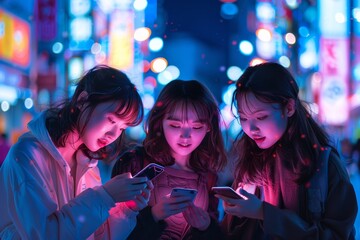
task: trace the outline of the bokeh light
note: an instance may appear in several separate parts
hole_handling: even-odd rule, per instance
[[[291,64],[291,63],[290,59],[286,56],[281,56],[279,59],[279,63],[286,68],[289,68]]]
[[[10,105],[8,101],[2,101],[1,104],[1,109],[3,112],[7,112],[10,108]]]
[[[294,34],[292,33],[287,33],[285,36],[285,40],[288,44],[292,45],[296,43],[296,38]]]
[[[63,48],[63,44],[60,42],[55,42],[52,47],[52,50],[54,54],[58,54],[62,52]]]
[[[140,27],[142,28],[137,28],[134,33],[134,39],[137,41],[141,41],[139,42],[147,40],[150,37],[151,33],[151,29],[146,27]]]
[[[156,52],[160,51],[163,47],[164,43],[163,44],[163,39],[159,37],[156,37],[152,38],[149,42],[149,47],[150,51],[155,52]]]
[[[254,49],[252,43],[248,41],[244,40],[240,42],[239,47],[240,52],[245,55],[250,55],[252,54]]]
[[[143,11],[145,8],[146,10],[146,8],[148,4],[147,0],[135,0],[133,4],[134,9],[137,11]]]
[[[259,40],[266,42],[267,42],[271,41],[272,37],[272,33],[269,30],[264,28],[261,28],[256,31],[256,36],[257,36]]]
[[[227,2],[229,3],[223,3],[221,6],[220,15],[225,19],[232,19],[238,12],[238,8],[236,4]]]
[[[227,72],[227,76],[230,80],[235,81],[237,81],[242,74],[243,72],[240,67],[234,66],[232,66],[228,68]]]
[[[26,98],[24,101],[24,105],[26,109],[31,109],[33,106],[33,100],[30,98]]]
[[[150,64],[151,66],[151,70],[155,73],[159,73],[165,70],[168,64],[167,60],[166,59],[162,57],[158,57],[158,58],[153,59]]]

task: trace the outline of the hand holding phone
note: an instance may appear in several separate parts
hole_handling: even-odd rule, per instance
[[[197,189],[177,188],[173,188],[170,194],[167,194],[159,198],[154,206],[152,206],[151,211],[153,217],[156,222],[162,220],[171,216],[185,211],[189,206],[194,199],[197,193]]]
[[[235,190],[230,187],[226,186],[221,186],[217,187],[212,187],[212,191],[217,194],[228,198],[237,199],[243,199],[243,197],[238,194]]]
[[[170,196],[170,197],[185,196],[189,196],[191,199],[192,202],[194,200],[196,196],[198,191],[196,189],[182,188],[173,188],[171,193]]]
[[[158,176],[164,171],[164,167],[158,164],[154,163],[151,163],[145,167],[132,177],[147,177],[149,181],[150,180],[151,180]]]

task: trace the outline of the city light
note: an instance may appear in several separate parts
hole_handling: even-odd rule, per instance
[[[152,60],[150,64],[151,64],[151,70],[156,73],[160,73],[160,72],[164,71],[168,64],[167,60],[165,58],[161,57],[157,58],[156,58]]]

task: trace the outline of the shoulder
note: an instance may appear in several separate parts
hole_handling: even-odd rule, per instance
[[[336,151],[333,150],[330,152],[328,165],[329,169],[329,175],[333,176],[331,177],[336,177],[333,175],[338,175],[340,179],[349,180],[349,178],[347,172],[346,167],[344,163],[341,159],[339,155]]]
[[[11,148],[9,152],[9,157],[14,158],[18,161],[16,162],[21,162],[30,158],[36,160],[43,157],[42,156],[48,152],[44,148],[42,144],[29,132],[24,134],[23,134],[19,139]]]
[[[26,133],[11,148],[6,158],[1,167],[1,170],[4,178],[7,177],[13,179],[13,183],[20,185],[23,181],[33,179],[37,176],[40,176],[40,171],[44,171],[47,167],[47,163],[52,161],[47,151],[30,133]]]

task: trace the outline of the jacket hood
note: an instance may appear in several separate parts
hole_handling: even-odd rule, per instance
[[[39,115],[29,122],[28,127],[33,136],[37,139],[40,144],[44,147],[61,166],[67,166],[69,169],[69,166],[65,159],[62,156],[54,144],[47,130],[46,125],[46,121],[47,111],[42,111]]]

